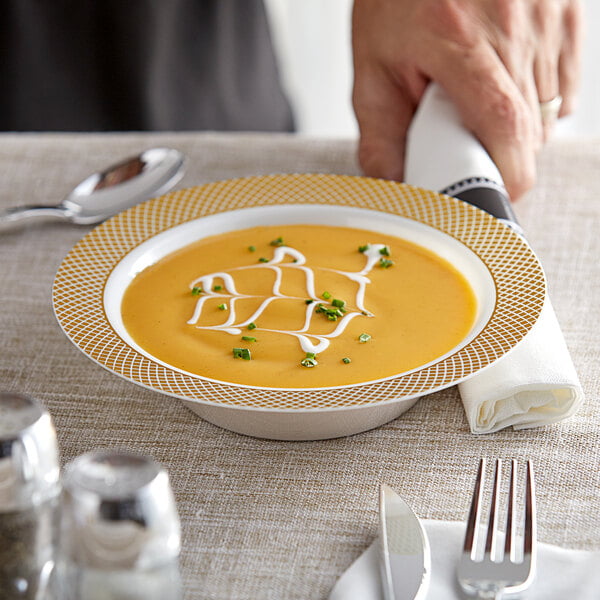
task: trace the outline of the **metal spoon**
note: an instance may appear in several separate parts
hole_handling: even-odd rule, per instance
[[[14,207],[0,213],[0,225],[33,218],[56,218],[68,220],[76,224],[87,225],[98,223],[123,210],[147,199],[165,192],[173,186],[183,175],[184,155],[177,150],[166,148],[152,148],[110,167],[102,172],[93,174],[80,183],[61,203],[55,206],[28,206]]]

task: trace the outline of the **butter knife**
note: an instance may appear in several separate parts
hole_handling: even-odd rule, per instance
[[[431,566],[430,549],[426,533],[417,516],[406,502],[389,485],[381,484],[380,489],[380,542],[382,586],[385,600],[416,600],[425,598],[430,578]]]

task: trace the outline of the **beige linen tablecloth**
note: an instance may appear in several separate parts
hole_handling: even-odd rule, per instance
[[[65,224],[36,225],[0,235],[0,336],[0,387],[32,394],[43,401],[54,416],[64,462],[94,448],[125,448],[152,455],[169,469],[182,521],[183,547],[181,563],[187,599],[325,599],[335,580],[376,536],[378,482],[385,481],[402,494],[420,516],[435,519],[464,520],[479,456],[532,458],[538,471],[539,539],[566,547],[600,550],[600,374],[600,139],[551,142],[540,157],[538,186],[515,209],[547,272],[551,296],[588,400],[570,421],[541,429],[480,436],[470,435],[456,388],[425,397],[403,417],[375,430],[344,439],[298,443],[266,441],[241,436],[205,423],[176,401],[117,378],[81,354],[62,333],[52,313],[51,295],[52,280],[62,258],[89,229]],[[354,142],[303,139],[295,136],[208,134],[48,135],[0,135],[0,208],[20,203],[55,203],[89,173],[154,144],[180,148],[188,157],[187,173],[179,188],[230,177],[281,172],[357,173]]]

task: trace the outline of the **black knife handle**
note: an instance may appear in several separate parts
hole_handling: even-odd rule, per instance
[[[455,197],[481,209],[499,219],[519,233],[523,235],[523,231],[518,222],[505,188],[501,185],[489,179],[482,177],[470,177],[453,184],[443,189],[441,193]]]

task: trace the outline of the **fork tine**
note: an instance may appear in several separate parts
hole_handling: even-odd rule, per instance
[[[517,488],[523,488],[519,483],[517,460],[512,460],[509,481],[509,496],[506,505],[506,528],[504,548],[496,548],[496,540],[501,519],[497,516],[501,508],[505,503],[500,500],[502,484],[502,473],[503,465],[501,459],[495,462],[495,471],[485,543],[484,556],[477,550],[479,529],[483,529],[480,512],[484,493],[484,482],[486,462],[483,458],[480,463],[469,515],[462,554],[457,569],[457,579],[461,588],[469,597],[486,598],[501,598],[506,593],[516,593],[525,590],[531,583],[535,575],[536,551],[536,519],[534,475],[531,461],[527,461],[526,481],[523,492],[517,492]],[[515,534],[523,516],[520,507],[524,503],[524,527],[523,540]],[[520,552],[523,548],[523,559],[519,560]]]
[[[482,458],[479,464],[475,486],[467,522],[463,551],[472,555],[478,525],[480,521],[481,501],[483,490],[484,476],[486,463],[485,458]]]
[[[517,470],[517,463],[514,458],[511,462],[511,466],[508,503],[507,508],[507,515],[505,539],[504,552],[505,556],[509,556],[513,561],[515,553],[515,534],[516,522],[513,516],[516,504],[516,492]]]
[[[524,545],[524,555],[534,556],[534,550],[536,542],[537,529],[536,518],[535,495],[535,487],[532,461],[528,460],[527,465],[526,494],[525,507]]]
[[[491,501],[490,510],[485,548],[485,554],[491,555],[495,550],[495,543],[498,527],[498,497],[501,478],[502,463],[500,459],[496,459],[495,472]]]

